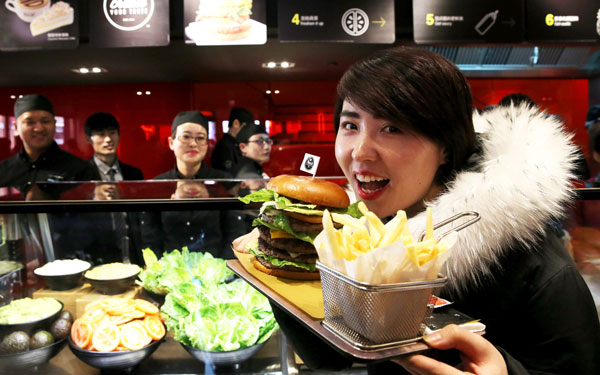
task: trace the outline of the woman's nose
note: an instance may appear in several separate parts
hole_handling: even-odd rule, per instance
[[[358,138],[358,140],[353,149],[352,154],[352,158],[356,161],[374,161],[377,157],[377,153],[375,149],[375,143],[373,139],[367,134],[363,133]]]

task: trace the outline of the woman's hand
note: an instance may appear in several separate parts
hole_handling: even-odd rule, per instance
[[[247,244],[253,241],[257,241],[259,237],[259,233],[258,228],[254,228],[252,231],[246,234],[235,239],[232,244],[232,249],[237,252],[244,253],[250,253],[246,250]]]
[[[414,355],[393,359],[394,362],[400,364],[412,375],[456,375],[461,374],[494,375],[506,375],[508,371],[503,357],[497,349],[488,341],[481,336],[454,325],[448,325],[441,330],[430,335],[423,337],[427,344],[433,348],[445,350],[448,349],[454,349],[458,350],[462,361],[458,369],[424,355]]]

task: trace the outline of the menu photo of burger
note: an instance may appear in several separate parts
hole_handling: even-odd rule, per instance
[[[264,0],[255,1],[253,10],[253,0],[186,0],[186,13],[185,17],[187,24],[185,28],[186,43],[194,43],[198,45],[255,44],[265,44],[267,39],[267,29],[264,20]],[[257,7],[263,12],[255,12]],[[193,9],[194,15],[188,15]]]

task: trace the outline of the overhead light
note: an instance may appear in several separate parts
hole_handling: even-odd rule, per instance
[[[284,68],[282,69],[293,68],[295,65],[295,63],[286,61],[280,62],[275,62],[271,61],[271,62],[262,63],[261,67],[270,69],[277,68]]]
[[[16,95],[11,95],[10,98],[12,99],[16,99]]]
[[[141,91],[137,91],[137,95],[140,96],[143,94]]]
[[[274,92],[275,94],[279,94],[281,92],[279,90],[275,90]]]
[[[93,73],[97,74],[102,73],[106,73],[107,69],[101,67],[95,66],[91,67],[84,67],[74,68],[70,70],[72,71],[79,74],[84,74]]]
[[[266,90],[266,94],[271,94],[271,90]]]
[[[145,91],[146,96],[147,95],[151,95],[151,92],[149,91]]]

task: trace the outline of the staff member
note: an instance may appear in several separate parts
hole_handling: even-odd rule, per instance
[[[222,212],[216,211],[196,210],[198,211],[180,211],[156,213],[144,212],[141,216],[143,247],[149,247],[159,254],[164,251],[170,251],[187,246],[190,251],[197,251],[208,252],[217,257],[229,258],[233,257],[230,245],[233,239],[243,233],[245,229],[241,224],[240,216],[231,211]],[[170,149],[174,152],[176,160],[176,167],[158,176],[154,180],[182,180],[232,178],[228,173],[208,167],[203,161],[207,151],[208,131],[208,123],[204,116],[198,111],[186,111],[178,114],[173,121],[172,134],[168,139]],[[176,189],[172,198],[177,200],[181,196]],[[200,181],[195,181],[199,187],[204,184]],[[178,181],[178,188],[185,185]],[[193,184],[184,184],[194,188]],[[195,188],[198,192],[204,190]],[[184,197],[191,198],[190,194]]]
[[[23,146],[19,154],[0,162],[0,186],[4,187],[8,186],[14,187],[31,199],[46,198],[48,193],[53,194],[58,193],[59,189],[45,185],[39,186],[35,183],[66,181],[84,181],[92,179],[92,172],[90,166],[83,160],[59,148],[54,139],[56,128],[56,123],[52,104],[49,99],[41,95],[26,95],[16,100],[14,107],[14,113],[16,120],[15,132],[22,140]]]
[[[239,162],[233,170],[235,178],[247,178],[251,177],[262,178],[268,178],[269,176],[265,174],[262,164],[268,162],[270,158],[270,154],[273,143],[272,139],[268,135],[264,125],[248,125],[241,130],[236,138],[239,144],[239,148],[242,156]]]
[[[216,144],[211,156],[211,166],[217,169],[223,170],[232,173],[233,169],[239,161],[241,156],[236,137],[244,127],[254,124],[254,117],[251,112],[244,108],[239,107],[235,107],[231,109],[228,123],[229,127],[228,131]]]
[[[94,180],[111,181],[134,180],[143,180],[144,178],[141,170],[120,161],[117,156],[117,151],[120,140],[120,127],[116,118],[110,113],[99,112],[91,115],[86,121],[84,129],[87,141],[91,144],[94,151],[94,156],[88,161],[94,171]]]

